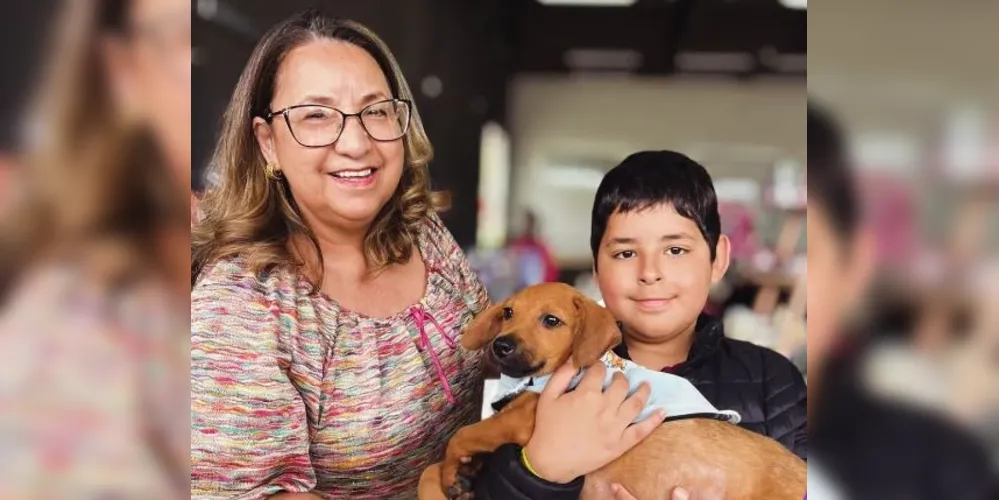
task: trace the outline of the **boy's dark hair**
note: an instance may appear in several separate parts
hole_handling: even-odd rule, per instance
[[[721,231],[717,199],[712,179],[703,166],[681,153],[670,151],[644,151],[630,155],[604,176],[597,191],[592,211],[590,245],[596,263],[598,250],[610,216],[615,213],[627,213],[657,206],[670,206],[680,215],[693,221],[708,244],[712,262],[716,255],[716,247]]]
[[[854,182],[845,142],[841,128],[833,116],[822,106],[809,100],[807,115],[807,190],[809,198],[819,204],[827,213],[835,232],[845,240],[850,240],[858,226],[860,214]]]

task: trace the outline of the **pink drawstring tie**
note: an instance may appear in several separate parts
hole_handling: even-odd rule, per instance
[[[426,321],[428,320],[435,326],[442,336],[448,346],[453,349],[456,347],[454,339],[448,335],[432,315],[428,313],[421,307],[414,306],[410,308],[409,312],[414,320],[419,331],[420,337],[417,345],[421,350],[425,349],[429,352],[431,360],[444,391],[448,402],[452,404],[457,403],[437,354],[432,347],[426,329]]]

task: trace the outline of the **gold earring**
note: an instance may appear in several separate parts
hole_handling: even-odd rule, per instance
[[[278,169],[274,163],[269,162],[265,167],[265,174],[269,179],[274,180],[280,180],[283,176],[282,172]]]

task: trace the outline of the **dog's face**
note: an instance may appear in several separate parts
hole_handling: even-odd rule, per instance
[[[477,350],[488,346],[487,354],[498,366],[503,374],[513,377],[548,374],[563,364],[571,356],[577,368],[592,365],[608,350],[620,342],[621,334],[610,312],[568,285],[559,283],[546,283],[524,289],[501,303],[492,306],[479,314],[465,332],[461,342],[466,349]]]

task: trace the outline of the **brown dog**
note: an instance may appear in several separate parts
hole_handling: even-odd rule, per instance
[[[697,418],[664,423],[646,439],[609,465],[586,476],[582,498],[596,500],[612,498],[609,486],[619,482],[639,500],[668,500],[671,491],[677,486],[685,488],[697,499],[751,500],[802,500],[806,489],[806,464],[775,441],[723,421]],[[476,350],[490,345],[489,354],[504,374],[514,377],[549,374],[571,357],[577,366],[590,366],[620,341],[620,333],[610,312],[568,285],[551,283],[530,287],[481,313],[467,329],[461,341],[465,349]],[[429,467],[421,478],[418,497],[422,500],[444,499],[449,492],[467,499],[472,497],[468,491],[459,491],[456,481],[461,458],[493,451],[506,442],[525,445],[533,433],[535,413],[539,394],[524,391],[492,417],[460,429],[449,441],[444,462]]]

